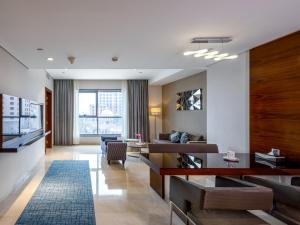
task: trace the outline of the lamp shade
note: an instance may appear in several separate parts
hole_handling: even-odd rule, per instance
[[[151,115],[159,115],[161,112],[161,108],[157,107],[151,107],[150,109]]]

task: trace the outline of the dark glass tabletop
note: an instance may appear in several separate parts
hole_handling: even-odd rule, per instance
[[[300,174],[300,164],[287,161],[279,163],[274,163],[260,158],[256,158],[254,154],[240,153],[236,153],[236,157],[239,161],[229,161],[224,158],[226,154],[218,153],[145,153],[141,153],[141,159],[154,170],[162,174],[178,175],[183,174],[215,174],[217,175],[222,173],[222,171],[227,174]]]

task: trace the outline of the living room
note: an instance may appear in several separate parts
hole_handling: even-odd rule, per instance
[[[158,2],[126,2],[94,1],[84,2],[31,0],[26,2],[4,1],[0,2],[0,141],[0,225],[25,224],[49,225],[56,224],[131,224],[211,224],[300,224],[300,151],[299,87],[300,83],[300,2],[292,0],[242,2],[235,0],[225,1]]]

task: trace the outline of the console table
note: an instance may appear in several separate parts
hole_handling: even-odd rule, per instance
[[[165,194],[164,191],[164,175],[183,175],[187,176],[194,175],[234,175],[238,176],[249,175],[300,175],[300,163],[294,163],[287,161],[283,164],[277,165],[264,161],[256,159],[254,154],[238,153],[236,155],[239,160],[238,162],[227,161],[223,159],[224,154],[220,153],[187,153],[183,154],[177,153],[141,153],[141,160],[147,164],[150,168],[150,185],[163,199]]]

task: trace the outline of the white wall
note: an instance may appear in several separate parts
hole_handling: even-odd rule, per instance
[[[248,52],[240,55],[238,59],[234,60],[228,60],[219,62],[209,67],[207,72],[207,137],[208,143],[213,143],[218,144],[220,151],[225,152],[230,148],[238,152],[249,152],[249,73],[249,59]]]
[[[162,110],[162,87],[160,86],[149,86],[149,107],[160,107]],[[150,140],[152,141],[157,138],[155,138],[155,117],[150,114],[149,118],[150,128]],[[158,136],[158,134],[162,132],[162,112],[160,115],[156,117],[156,136]]]
[[[45,99],[45,87],[53,90],[53,80],[46,77],[46,73],[41,70],[28,70],[21,64],[0,47],[0,93],[26,98],[33,100],[40,103],[44,103]],[[25,148],[20,152],[7,154],[8,153],[0,153],[0,206],[2,201],[11,193],[21,186],[26,179],[30,175],[32,170],[36,167],[39,161],[43,158],[45,149],[45,141],[44,138]]]

